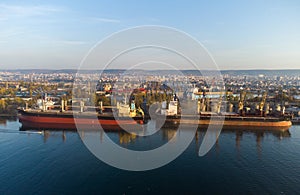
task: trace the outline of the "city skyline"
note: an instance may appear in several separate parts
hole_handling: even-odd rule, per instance
[[[143,25],[149,25],[168,26],[187,33],[201,43],[210,53],[221,70],[274,69],[299,69],[300,59],[298,54],[300,49],[300,38],[298,34],[300,27],[298,19],[300,15],[297,11],[300,6],[299,1],[256,1],[240,2],[236,1],[216,2],[188,2],[168,1],[160,2],[116,1],[115,5],[109,1],[69,2],[53,1],[49,2],[41,1],[28,1],[24,2],[10,1],[1,1],[0,6],[0,69],[76,69],[84,57],[93,46],[106,37],[121,30]],[[120,65],[120,69],[125,68]]]

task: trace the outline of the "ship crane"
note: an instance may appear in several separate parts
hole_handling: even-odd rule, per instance
[[[266,91],[265,91],[262,96],[262,99],[259,105],[260,116],[264,115],[263,114],[263,109],[266,101],[267,93]]]
[[[240,99],[239,103],[238,110],[241,115],[243,115],[244,102],[246,94],[246,91],[242,90],[244,91],[241,91],[240,95]]]
[[[221,92],[218,100],[217,109],[217,113],[220,113],[221,111],[222,102],[223,98],[222,95],[223,95]]]

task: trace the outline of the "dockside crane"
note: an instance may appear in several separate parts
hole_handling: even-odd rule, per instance
[[[244,104],[246,93],[245,89],[244,91],[243,89],[240,93],[240,98],[239,102],[238,111],[240,115],[244,115],[243,108],[244,108]]]

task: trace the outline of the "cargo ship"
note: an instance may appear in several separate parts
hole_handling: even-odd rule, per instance
[[[145,119],[141,116],[129,117],[124,116],[116,117],[111,114],[96,114],[92,112],[79,113],[75,114],[70,111],[65,112],[55,111],[46,111],[46,112],[35,110],[19,110],[18,118],[20,123],[22,124],[23,128],[52,129],[75,129],[80,126],[81,127],[89,129],[92,128],[98,128],[97,124],[101,125],[103,129],[112,130],[119,130],[123,127],[130,128],[134,128],[138,127],[138,124],[143,124]]]
[[[117,114],[113,114],[113,112],[105,112],[97,110],[91,111],[85,111],[83,104],[81,102],[80,110],[76,111],[64,110],[64,103],[62,102],[61,110],[56,110],[50,109],[51,107],[44,103],[41,108],[37,109],[19,108],[18,111],[18,115],[19,121],[22,125],[22,129],[28,129],[32,128],[37,129],[77,129],[78,127],[88,129],[99,129],[99,123],[104,130],[121,130],[125,128],[131,128],[129,129],[137,130],[141,128],[140,124],[144,124],[146,121],[143,115],[137,115],[134,106],[132,110],[129,106],[119,106]],[[126,113],[122,113],[122,109]]]
[[[191,108],[197,107],[197,113],[188,115],[189,114],[184,115],[180,113],[180,108],[178,99],[175,99],[169,102],[168,107],[166,102],[163,102],[160,110],[157,111],[156,115],[156,119],[159,125],[163,127],[177,127],[181,125],[185,126],[198,125],[199,128],[208,127],[209,125],[213,125],[217,126],[220,125],[224,128],[230,128],[235,129],[244,128],[251,129],[274,130],[279,130],[283,131],[287,130],[292,126],[291,117],[283,112],[276,111],[276,115],[272,115],[268,113],[264,107],[265,99],[266,97],[264,96],[262,101],[256,111],[256,114],[246,114],[243,106],[243,102],[240,101],[239,105],[238,112],[221,112],[220,109],[221,105],[221,101],[216,101],[216,104],[210,107],[211,111],[207,111],[206,103],[201,99],[188,106],[184,107]]]
[[[171,116],[166,116],[166,118],[161,117],[157,117],[158,122],[162,118],[163,127],[172,127],[181,125],[188,126],[193,125],[197,125],[201,128],[209,127],[207,125],[222,125],[223,128],[230,128],[235,129],[244,128],[251,129],[274,130],[280,130],[284,131],[289,129],[292,125],[292,123],[289,119],[276,117],[264,117],[244,116],[246,117],[233,115],[221,114],[218,115],[214,114],[203,113],[198,116],[200,118],[195,121],[195,116],[190,115],[179,116],[181,115]]]

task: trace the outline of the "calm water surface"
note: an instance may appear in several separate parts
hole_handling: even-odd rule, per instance
[[[26,193],[51,194],[72,194],[76,193],[121,194],[208,194],[235,194],[239,193],[255,194],[259,193],[270,194],[295,194],[300,192],[300,126],[292,126],[286,133],[274,132],[266,132],[223,130],[217,143],[205,157],[198,157],[198,152],[204,132],[198,131],[192,143],[177,159],[165,166],[154,170],[142,172],[133,172],[116,169],[100,161],[89,152],[76,132],[68,131],[39,131],[35,130],[25,131],[19,131],[20,124],[15,120],[0,119],[0,194],[22,194]],[[175,134],[175,130],[164,129],[148,138],[131,136],[120,132],[112,132],[108,133],[111,139],[124,147],[139,150],[150,149],[165,143]]]

